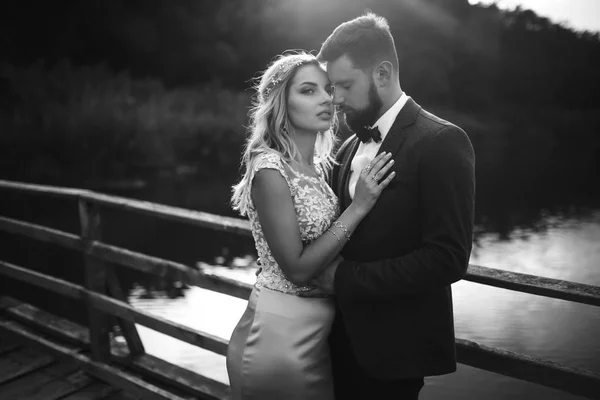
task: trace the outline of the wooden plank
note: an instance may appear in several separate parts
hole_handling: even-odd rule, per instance
[[[236,297],[247,301],[253,289],[253,285],[215,274],[199,271],[200,278],[195,283],[196,286],[209,290]]]
[[[528,274],[518,273],[497,269],[484,267],[471,264],[464,279],[470,281],[491,286],[527,293],[581,303],[596,306],[600,306],[600,287],[561,280],[542,277]]]
[[[137,396],[127,393],[123,391],[121,391],[111,395],[105,399],[103,400],[143,400],[143,399]]]
[[[6,264],[6,268],[0,269],[0,273],[11,271],[10,273],[35,285],[62,292],[72,294],[74,298],[80,299],[85,298],[94,307],[109,314],[126,319],[132,322],[141,324],[175,338],[206,349],[222,355],[226,354],[228,342],[221,338],[195,330],[186,326],[176,323],[144,311],[136,309],[127,304],[103,295],[90,292],[81,287],[62,280],[42,275],[1,261],[0,265]],[[63,287],[69,287],[68,292]]]
[[[110,298],[105,296],[95,295],[90,295],[89,299],[93,306],[103,311],[148,327],[172,337],[214,352],[218,354],[225,355],[227,350],[228,341],[213,335],[208,334],[174,322],[142,310],[139,310],[129,305]]]
[[[104,262],[90,255],[90,249],[93,242],[101,240],[101,220],[99,211],[97,206],[80,199],[79,204],[79,213],[81,229],[81,235],[84,243],[85,277],[85,288],[90,292],[94,292],[100,294],[106,294],[106,272]],[[85,299],[88,317],[92,355],[95,360],[106,362],[110,359],[110,320],[107,315],[101,312],[91,304],[89,297]]]
[[[99,379],[144,399],[157,400],[185,400],[184,398],[173,394],[165,390],[147,382],[140,378],[122,370],[114,367],[94,360],[84,355],[78,353],[78,349],[54,342],[46,338],[40,336],[26,327],[13,321],[0,320],[0,333],[18,336],[26,340],[33,346],[45,349],[58,356],[75,361],[80,368]],[[1,395],[0,399],[5,400]]]
[[[61,399],[62,400],[105,400],[111,395],[120,391],[121,390],[106,384],[106,383],[98,381],[91,384]]]
[[[0,261],[0,275],[2,275],[37,286],[68,297],[78,299],[83,299],[85,290],[84,288],[80,286],[61,279],[56,278],[25,268],[4,261]]]
[[[28,194],[32,194],[45,195],[62,198],[74,198],[81,195],[85,191],[80,189],[69,188],[34,184],[14,181],[0,180],[0,190],[6,190]]]
[[[0,399],[5,400],[18,400],[29,399],[39,393],[43,394],[45,386],[56,379],[73,373],[77,371],[77,367],[75,363],[60,363],[35,371],[30,374],[17,379],[0,386]]]
[[[118,343],[113,343],[112,350],[113,359],[139,373],[143,376],[147,376],[174,387],[186,393],[208,399],[219,399],[229,396],[229,387],[222,383],[203,376],[148,354],[137,357],[132,356],[125,345]],[[59,341],[66,341],[85,347],[89,347],[89,339],[86,329],[82,326],[72,322],[55,316],[28,304],[22,303],[6,316],[13,318],[36,330],[41,330],[45,333],[49,333]]]
[[[21,304],[21,302],[15,299],[8,296],[3,296],[1,297],[0,298],[0,312],[2,312],[20,304]]]
[[[118,318],[118,323],[125,338],[131,355],[136,356],[144,354],[145,350],[142,342],[134,322],[122,318]],[[126,296],[123,292],[113,267],[107,265],[106,274],[109,292],[114,298],[122,302],[129,304]]]
[[[252,290],[252,285],[228,278],[200,271],[183,264],[159,258],[101,243],[95,243],[91,250],[91,254],[97,257],[110,262],[121,265],[146,273],[159,276],[165,279],[178,280],[196,286],[247,300]]]
[[[154,275],[166,279],[182,281],[190,285],[195,285],[200,276],[197,270],[186,265],[172,261],[159,258],[113,246],[103,243],[95,242],[90,250],[91,255],[97,258],[116,264],[122,265],[138,271]]]
[[[0,356],[3,356],[21,348],[20,344],[14,343],[8,343],[0,342]]]
[[[58,317],[52,314],[26,303],[22,303],[5,312],[5,316],[25,324],[25,325],[34,327],[38,330],[67,342],[83,348],[89,348],[90,344],[89,334],[89,330],[78,324],[63,318]]]
[[[55,244],[70,249],[81,250],[82,244],[79,236],[59,230],[32,223],[17,220],[5,217],[0,217],[0,231],[4,231],[15,235],[19,235],[23,236],[44,242]]]
[[[158,381],[174,387],[184,392],[203,399],[218,399],[229,398],[230,394],[230,389],[228,385],[222,383],[189,370],[170,363],[164,360],[148,354],[139,357],[131,358],[124,346],[114,346],[112,352],[116,360],[121,363],[130,367],[144,376],[148,376]]]
[[[0,385],[4,384],[9,381],[17,379],[34,371],[52,364],[55,360],[52,356],[35,351],[29,348],[21,348],[21,349],[5,355],[0,359]]]
[[[131,199],[118,196],[107,195],[86,190],[8,181],[0,179],[0,190],[8,190],[31,194],[38,194],[66,198],[79,198],[88,202],[111,207],[117,209],[131,211],[173,221],[182,222],[193,225],[247,236],[251,236],[249,221],[238,218],[220,216],[208,213]]]
[[[555,362],[496,348],[490,347],[463,339],[456,339],[458,362],[474,367],[564,391],[576,395],[596,399],[600,391],[600,374],[587,370],[565,366]]]
[[[251,231],[249,221],[238,218],[228,217],[176,207],[163,205],[144,201],[128,199],[123,197],[102,194],[87,191],[81,194],[81,198],[87,201],[117,209],[134,212],[173,221],[186,223],[192,225],[251,237]]]
[[[75,372],[63,377],[57,378],[46,383],[41,390],[31,390],[25,398],[28,400],[58,400],[79,390],[87,386],[95,381],[95,378],[93,378],[81,371],[77,371]]]

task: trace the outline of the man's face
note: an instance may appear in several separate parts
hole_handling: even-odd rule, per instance
[[[370,126],[375,123],[382,106],[382,101],[376,89],[373,78],[370,74],[358,68],[355,68],[349,57],[345,55],[327,64],[327,72],[334,88],[334,103],[344,114],[344,119],[346,124],[352,131],[357,132],[365,126]]]

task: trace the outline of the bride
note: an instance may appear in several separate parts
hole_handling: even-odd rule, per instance
[[[361,171],[352,204],[339,216],[338,199],[326,182],[326,177],[334,163],[331,153],[335,140],[333,129],[336,119],[332,99],[332,87],[325,72],[314,56],[306,53],[281,55],[265,71],[256,88],[257,94],[251,116],[250,133],[242,160],[246,172],[233,189],[232,204],[235,209],[249,218],[261,269],[244,313],[233,332],[227,354],[227,367],[233,399],[312,399],[334,400],[333,384],[327,340],[335,312],[332,296],[309,286],[308,282],[331,264],[340,262],[339,252],[350,239],[353,231],[374,205],[382,191],[394,176],[389,154],[381,153]]]

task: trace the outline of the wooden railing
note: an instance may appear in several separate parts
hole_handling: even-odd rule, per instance
[[[0,197],[6,191],[32,195],[41,195],[78,200],[81,234],[77,235],[31,223],[0,216],[0,231],[31,238],[82,252],[85,260],[85,284],[81,286],[0,260],[0,275],[11,277],[70,298],[85,301],[89,319],[89,343],[91,350],[91,362],[109,363],[115,357],[123,363],[125,350],[127,362],[141,372],[171,383],[183,392],[203,398],[227,398],[229,389],[225,385],[189,371],[185,372],[170,364],[151,358],[146,353],[135,327],[135,322],[172,337],[225,356],[228,342],[220,338],[167,320],[130,306],[121,288],[111,263],[168,279],[176,280],[243,299],[248,299],[252,286],[247,284],[201,271],[180,263],[143,254],[107,244],[102,242],[100,206],[133,212],[241,235],[251,235],[248,221],[97,193],[90,191],[28,184],[0,180]],[[458,361],[463,364],[590,398],[598,398],[600,391],[600,375],[592,371],[566,366],[550,361],[480,344],[464,339],[456,339]],[[471,265],[464,279],[481,284],[596,306],[600,306],[600,287]],[[111,348],[108,316],[117,317],[127,344],[127,350]],[[168,398],[152,392],[153,388],[145,388],[155,398]],[[73,335],[62,328],[62,335]]]

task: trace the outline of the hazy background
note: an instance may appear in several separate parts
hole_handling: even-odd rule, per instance
[[[399,51],[401,87],[423,107],[461,126],[471,138],[476,152],[477,193],[474,246],[471,263],[600,286],[600,21],[599,3],[594,0],[501,0],[495,5],[486,0],[221,0],[120,0],[52,1],[5,0],[0,9],[0,179],[86,188],[102,192],[235,217],[229,205],[230,188],[240,176],[239,163],[252,91],[252,80],[278,54],[288,49],[316,50],[337,25],[370,9],[388,18]],[[454,284],[457,337],[600,372],[600,314],[596,308],[545,299],[464,282]],[[252,240],[102,208],[104,241],[194,266],[221,265],[235,277],[253,282],[252,270],[228,270],[229,265],[251,265],[255,255]],[[244,302],[193,288],[185,291],[176,283],[118,270],[135,306],[228,339],[243,310]],[[562,394],[460,365],[458,373],[429,383],[424,399],[503,398],[573,399]],[[0,233],[0,259],[82,283],[81,255],[69,251]],[[0,214],[78,233],[77,203],[0,191]],[[179,364],[225,381],[224,360],[141,330],[148,350]],[[84,307],[3,278],[0,290],[85,322]]]

